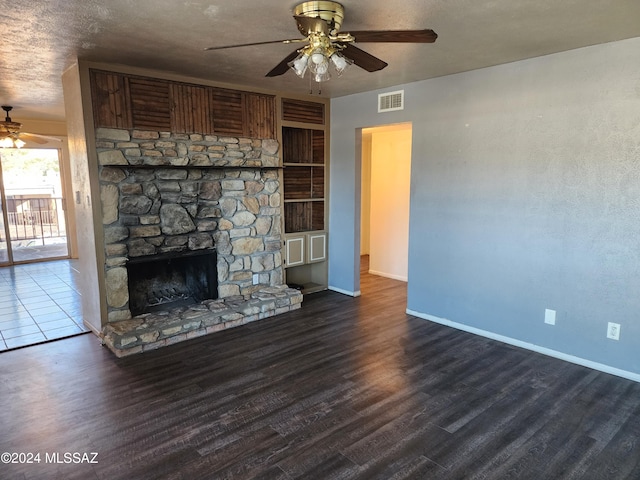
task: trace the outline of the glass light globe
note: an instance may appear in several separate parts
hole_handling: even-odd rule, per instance
[[[323,54],[319,52],[316,52],[311,55],[311,59],[314,64],[318,65],[324,62],[325,60],[325,58]]]
[[[310,56],[302,54],[294,60],[288,64],[294,71],[298,76],[302,78],[307,70],[307,66],[309,57]]]
[[[350,62],[343,56],[337,53],[335,53],[330,57],[333,63],[338,74],[338,75],[342,74],[347,67],[350,66]]]
[[[317,83],[318,83],[330,80],[330,75],[328,71],[323,72],[325,73],[316,73],[314,78]]]
[[[329,63],[327,61],[317,64],[315,73],[319,75],[323,75],[328,72],[329,67]]]

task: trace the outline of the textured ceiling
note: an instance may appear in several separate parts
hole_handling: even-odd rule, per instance
[[[204,47],[300,37],[290,13],[297,2],[285,0],[242,0],[224,1],[174,0],[4,0],[0,9],[0,103],[14,105],[14,118],[64,119],[61,73],[78,58],[159,70],[243,86],[308,94],[310,83],[289,72],[279,77],[265,78],[265,74],[296,47],[278,44],[205,52]],[[357,44],[363,49],[390,63],[386,69],[371,74],[353,66],[342,76],[323,84],[322,96],[335,97],[607,42],[640,36],[640,0],[380,0],[344,0],[345,16],[342,31],[373,29],[433,29],[440,35],[435,44]]]

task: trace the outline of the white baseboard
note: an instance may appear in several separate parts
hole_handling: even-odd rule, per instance
[[[383,277],[406,282],[408,281],[408,278],[405,276],[390,274],[385,272],[381,272],[373,270],[369,270],[368,273],[374,275],[381,276]]]
[[[99,337],[100,337],[102,332],[101,331],[96,329],[95,326],[85,321],[83,321],[83,325],[89,329],[92,333]]]
[[[331,286],[328,286],[328,289],[335,292],[354,297],[358,297],[362,294],[360,290],[353,292],[355,291],[349,291],[335,287]]]
[[[604,364],[598,363],[558,351],[539,346],[534,344],[515,339],[459,323],[435,316],[406,309],[406,313],[410,315],[467,332],[502,342],[511,345],[579,365],[634,381],[640,383],[640,374],[620,369]]]

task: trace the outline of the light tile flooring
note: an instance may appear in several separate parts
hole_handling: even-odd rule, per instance
[[[0,351],[3,351],[88,332],[82,321],[81,301],[77,286],[79,280],[76,260],[60,260],[54,261],[19,265],[8,267],[0,267]]]

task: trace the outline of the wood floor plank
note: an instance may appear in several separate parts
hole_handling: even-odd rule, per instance
[[[385,479],[635,479],[640,478],[640,384],[439,325],[406,315],[406,284],[362,272],[361,297],[354,298],[328,291],[306,296],[301,310],[132,357],[117,360],[94,336],[81,336],[0,354],[0,403],[0,450],[20,452],[98,451],[98,465],[1,465],[0,478],[23,479],[46,478],[118,480],[123,479],[276,479]]]

